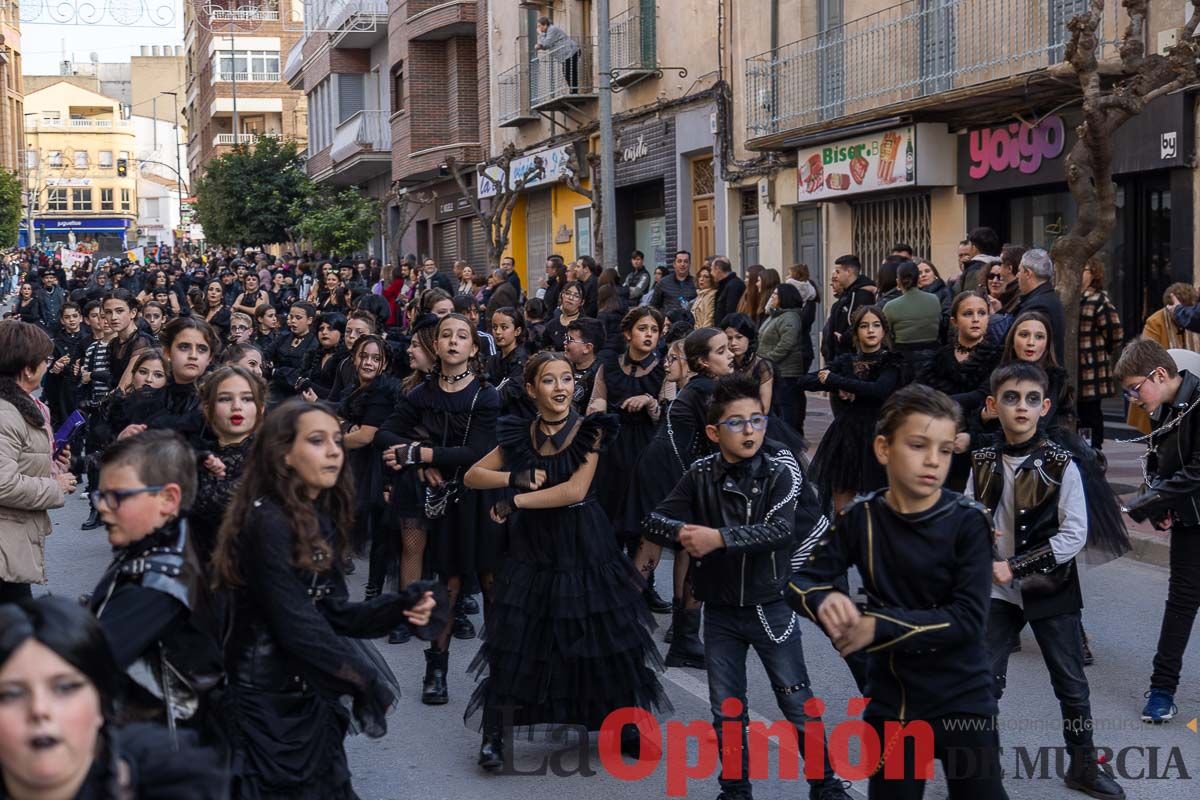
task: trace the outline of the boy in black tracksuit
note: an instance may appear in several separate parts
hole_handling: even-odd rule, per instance
[[[1039,432],[1039,420],[1051,411],[1050,383],[1046,373],[1034,364],[1017,361],[993,371],[987,409],[997,414],[1003,431],[1004,444],[974,451],[968,492],[993,514],[997,541],[986,635],[998,700],[1005,689],[1009,655],[1026,623],[1033,629],[1060,706],[1070,766],[1064,778],[1068,787],[1098,798],[1124,798],[1123,790],[1097,761],[1080,623],[1082,597],[1075,560],[1088,540],[1088,512],[1082,476],[1070,453]]]
[[[1170,354],[1153,341],[1140,339],[1127,346],[1114,369],[1114,377],[1121,382],[1127,399],[1149,412],[1152,428],[1148,441],[1147,487],[1129,503],[1128,514],[1136,521],[1150,519],[1158,529],[1171,531],[1168,593],[1142,719],[1155,724],[1169,720],[1178,712],[1173,699],[1179,683],[1183,658],[1200,605],[1200,412],[1194,409],[1200,402],[1200,376],[1178,369]]]
[[[773,456],[763,449],[767,421],[756,378],[734,374],[718,380],[708,412],[705,434],[721,451],[699,460],[687,471],[669,495],[644,521],[645,535],[659,543],[681,546],[692,556],[693,587],[696,598],[705,602],[704,637],[712,716],[720,741],[723,722],[737,720],[742,730],[741,773],[720,775],[723,800],[747,800],[751,798],[745,728],[748,722],[745,661],[748,648],[753,647],[767,671],[781,712],[797,729],[797,741],[804,742],[804,725],[819,718],[807,716],[803,704],[813,696],[804,660],[799,625],[781,595],[790,571],[790,558],[795,547],[794,514],[802,476],[794,458],[784,450]],[[821,769],[822,777],[809,783],[811,800],[843,800],[848,797],[826,759]],[[728,717],[722,707],[731,697],[740,701],[740,713]]]
[[[865,651],[868,660],[864,696],[871,698],[863,717],[878,733],[882,756],[869,782],[869,798],[922,798],[925,784],[919,775],[933,764],[916,764],[912,737],[899,738],[896,726],[923,720],[933,731],[933,756],[943,762],[951,800],[1004,800],[990,665],[983,639],[992,566],[992,528],[989,516],[979,504],[943,488],[962,415],[955,403],[942,393],[915,384],[894,393],[884,405],[876,428],[875,455],[888,471],[889,488],[858,497],[838,515],[826,540],[794,575],[785,595],[793,607],[824,628],[843,657]],[[862,576],[867,600],[862,609],[836,586],[853,564]]]

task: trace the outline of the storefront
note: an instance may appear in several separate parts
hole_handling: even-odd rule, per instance
[[[952,214],[936,217],[937,192],[947,193],[954,184],[953,136],[943,124],[922,123],[863,134],[852,138],[817,145],[798,151],[796,177],[798,206],[794,209],[796,257],[800,263],[814,263],[801,252],[813,236],[803,230],[819,230],[821,217],[813,203],[834,207],[825,209],[829,229],[820,235],[836,254],[851,253],[858,255],[867,273],[871,275],[897,242],[906,242],[919,254],[934,254],[936,243],[945,238],[945,231],[938,231],[939,224],[950,225]],[[813,273],[812,278],[824,287],[826,277]],[[957,228],[961,220],[951,223]]]
[[[1107,266],[1107,291],[1117,306],[1129,336],[1137,333],[1143,320],[1161,305],[1163,291],[1174,281],[1193,282],[1193,171],[1187,166],[1194,149],[1192,98],[1182,94],[1161,97],[1116,132],[1113,171],[1117,189],[1117,220],[1110,242],[1101,255]],[[1076,206],[1066,186],[1065,159],[1074,143],[1078,112],[1048,115],[1035,124],[1017,122],[969,131],[958,138],[959,190],[967,195],[968,228],[983,225],[994,228],[1004,242],[1047,249],[1076,222]]]
[[[670,264],[670,254],[676,249],[677,233],[677,215],[674,210],[677,180],[675,169],[675,120],[666,117],[634,122],[618,127],[615,161],[615,198],[616,204],[617,262],[623,274],[631,268],[631,254],[636,248],[645,254],[647,268]]]
[[[130,221],[122,218],[35,218],[33,222],[37,243],[63,244],[70,249],[96,253],[102,256],[118,256],[126,250]],[[27,221],[22,220],[19,230],[19,246],[27,246],[28,238]]]
[[[478,217],[474,212],[469,199],[459,192],[438,197],[435,202],[431,235],[432,253],[441,271],[450,271],[456,260],[465,260],[475,268],[486,267],[488,260],[488,242],[487,233]]]

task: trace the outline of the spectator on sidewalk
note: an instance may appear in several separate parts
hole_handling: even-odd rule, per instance
[[[1103,400],[1115,394],[1111,370],[1112,360],[1123,339],[1123,331],[1117,310],[1104,290],[1105,273],[1103,263],[1093,256],[1085,265],[1082,274],[1082,291],[1078,331],[1079,387],[1077,407],[1080,431],[1090,430],[1090,445],[1098,450],[1102,447],[1104,432]]]
[[[1191,318],[1192,308],[1197,302],[1197,292],[1190,283],[1180,282],[1168,286],[1163,295],[1164,307],[1150,315],[1145,321],[1141,337],[1156,342],[1165,349],[1180,349],[1200,352],[1200,334],[1184,327],[1178,320],[1182,317]],[[1138,404],[1130,403],[1127,414],[1127,423],[1144,434],[1150,431],[1150,419]]]

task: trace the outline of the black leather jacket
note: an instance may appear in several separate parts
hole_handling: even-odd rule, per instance
[[[1164,405],[1157,418],[1151,421],[1153,429],[1147,466],[1150,482],[1148,489],[1129,502],[1127,511],[1135,521],[1164,517],[1169,513],[1178,525],[1184,527],[1200,526],[1200,494],[1196,491],[1200,483],[1200,411],[1189,412],[1179,423],[1163,434],[1158,433],[1200,400],[1200,378],[1185,370],[1179,372],[1183,380],[1172,402]]]
[[[654,541],[678,547],[680,529],[686,524],[705,525],[719,529],[726,546],[692,562],[695,596],[704,602],[746,607],[778,600],[790,577],[790,558],[795,545],[795,508],[803,477],[794,458],[785,451],[773,456],[761,451],[753,458],[737,464],[726,463],[718,453],[699,460],[686,472],[669,495],[643,522],[644,533]]]

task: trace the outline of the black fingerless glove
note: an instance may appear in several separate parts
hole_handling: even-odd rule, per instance
[[[420,463],[420,443],[408,443],[395,446],[393,449],[398,466],[409,466]]]
[[[492,506],[492,512],[496,518],[502,521],[506,520],[509,516],[517,510],[511,498],[506,498],[498,501]]]
[[[511,471],[509,474],[509,479],[508,483],[509,487],[523,491],[529,491],[533,489],[534,470],[531,468],[527,469]]]

